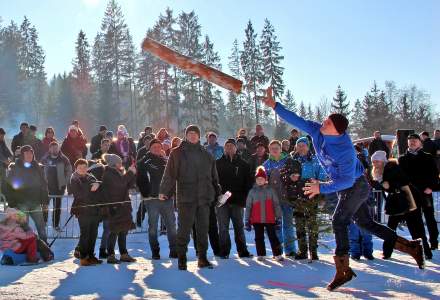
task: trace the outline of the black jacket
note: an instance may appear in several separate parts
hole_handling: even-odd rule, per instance
[[[420,149],[417,154],[413,154],[408,151],[404,155],[399,158],[399,164],[401,168],[405,173],[408,177],[411,184],[415,186],[421,194],[427,187],[433,190],[437,190],[439,182],[439,173],[433,156],[427,153]]]
[[[71,213],[77,217],[81,215],[97,215],[99,211],[99,207],[94,205],[101,203],[102,197],[102,193],[99,197],[101,187],[96,192],[92,192],[91,189],[92,184],[97,181],[95,177],[91,174],[87,174],[84,176],[79,176],[79,173],[74,172],[71,177],[69,187],[69,189],[72,193],[74,197],[74,200],[71,207]],[[86,206],[91,205],[88,207]]]
[[[159,193],[160,184],[162,179],[165,168],[167,162],[164,157],[155,155],[150,152],[148,152],[142,159],[137,162],[137,178],[136,182],[142,196],[145,197],[158,197]]]
[[[9,206],[12,207],[37,208],[42,204],[46,204],[48,201],[48,189],[46,180],[43,171],[42,166],[38,164],[35,160],[28,166],[25,166],[22,158],[18,158],[15,163],[12,163],[9,167],[9,172],[7,177],[3,184],[4,184],[3,190]]]
[[[386,152],[387,159],[388,157],[389,159],[390,150],[386,144],[382,139],[374,139],[370,144],[368,148],[368,151],[370,158],[376,151],[381,150]]]
[[[91,154],[95,154],[96,152],[100,150],[101,144],[102,139],[105,138],[100,134],[96,134],[91,140],[90,149],[89,149]]]
[[[232,194],[231,197],[228,201],[228,203],[237,205],[241,207],[245,207],[247,195],[253,184],[253,178],[250,174],[250,167],[239,155],[235,155],[233,159],[228,156],[225,153],[221,158],[216,161],[216,165],[220,183],[223,193],[229,190]]]
[[[211,154],[200,144],[192,144],[184,140],[180,146],[172,150],[167,164],[160,188],[160,193],[170,197],[175,193],[177,184],[177,190],[176,197],[177,203],[188,203],[211,204],[216,198],[220,194],[220,190],[218,176],[215,161]]]
[[[8,164],[7,162],[8,158],[12,160],[13,156],[11,152],[8,148],[5,142],[6,141],[1,141],[0,144],[0,168],[7,168]]]
[[[264,163],[269,157],[269,156],[266,152],[265,154],[261,159],[255,154],[252,155],[249,161],[250,170],[252,178],[255,175],[256,169]]]
[[[423,142],[423,151],[430,154],[435,158],[437,155],[437,150],[439,150],[439,149],[436,144],[432,139],[428,138],[426,138]]]

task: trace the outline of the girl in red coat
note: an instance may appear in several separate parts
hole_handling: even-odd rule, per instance
[[[281,245],[276,235],[276,227],[280,225],[280,220],[282,213],[278,197],[272,188],[267,185],[267,175],[264,167],[258,167],[255,175],[256,183],[248,194],[246,203],[245,224],[247,232],[251,230],[251,225],[253,225],[255,232],[255,240],[258,258],[259,261],[262,261],[266,255],[266,250],[264,238],[264,230],[266,230],[271,246],[273,255],[275,260],[280,261],[284,260],[281,254]]]

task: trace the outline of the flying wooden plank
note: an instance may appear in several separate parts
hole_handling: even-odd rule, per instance
[[[216,84],[224,88],[232,91],[238,94],[241,92],[242,86],[242,81],[193,59],[177,52],[163,45],[152,39],[147,37],[142,44],[142,50],[148,52],[160,59],[189,73],[200,77],[206,80]]]

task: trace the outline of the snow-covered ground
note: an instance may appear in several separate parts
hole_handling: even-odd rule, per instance
[[[270,260],[259,262],[255,259],[239,259],[234,252],[234,257],[227,260],[216,259],[210,255],[216,266],[213,270],[197,270],[194,249],[190,243],[188,272],[177,270],[177,261],[168,259],[168,248],[165,236],[160,237],[162,260],[152,261],[146,234],[130,234],[128,240],[128,251],[139,260],[135,263],[116,265],[105,264],[92,267],[79,267],[78,261],[73,258],[73,248],[78,240],[72,239],[63,239],[56,241],[53,247],[56,257],[54,263],[31,266],[0,266],[0,299],[137,299],[141,298],[156,299],[282,299],[309,298],[342,299],[383,299],[388,298],[411,299],[440,299],[440,251],[435,251],[433,260],[428,262],[425,270],[419,270],[409,257],[397,252],[393,256],[392,260],[386,261],[379,259],[371,261],[350,262],[358,277],[345,286],[332,293],[326,291],[325,286],[335,273],[330,250],[320,246],[320,261],[309,264],[305,261],[286,260],[281,263]],[[248,247],[255,255],[255,248],[253,242],[253,232],[247,234]],[[374,240],[375,256],[379,258],[382,241]],[[334,245],[333,236],[323,237],[322,242],[330,247]]]

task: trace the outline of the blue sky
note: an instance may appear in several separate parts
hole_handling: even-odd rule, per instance
[[[274,25],[283,49],[286,86],[293,91],[296,99],[314,103],[324,96],[332,97],[339,83],[346,91],[350,100],[361,98],[375,79],[381,86],[387,80],[393,80],[400,86],[414,84],[430,93],[438,111],[440,103],[440,1],[394,1],[364,0],[340,1],[320,0],[287,1],[275,0],[269,1],[227,0],[219,1],[187,0],[161,1],[137,0],[119,0],[136,45],[140,44],[148,27],[152,26],[161,12],[168,6],[177,14],[181,11],[195,10],[202,26],[202,34],[208,34],[222,57],[224,70],[227,70],[227,60],[234,38],[242,41],[247,20],[251,19],[257,32],[261,32],[264,18],[268,18]],[[84,30],[90,42],[99,30],[107,0],[42,0],[38,1],[24,0],[0,0],[0,15],[4,24],[13,19],[20,24],[25,14],[38,29],[41,43],[46,53],[46,70],[49,77],[56,73],[71,70],[71,62],[74,55],[74,42],[80,29]]]

